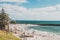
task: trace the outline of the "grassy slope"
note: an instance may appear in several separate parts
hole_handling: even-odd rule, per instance
[[[20,40],[11,34],[13,33],[10,32],[6,34],[6,32],[0,30],[0,40]]]

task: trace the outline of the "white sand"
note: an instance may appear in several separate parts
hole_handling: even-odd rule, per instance
[[[31,25],[29,24],[30,25],[22,24],[17,24],[13,25],[15,24],[10,24],[10,29],[12,32],[16,32],[15,36],[16,34],[18,37],[22,35],[24,32],[26,36],[27,35],[30,34],[28,35],[33,35],[33,37],[25,37],[21,39],[23,40],[60,40],[60,35],[54,33],[42,31],[33,30],[32,28],[31,30],[25,29]]]

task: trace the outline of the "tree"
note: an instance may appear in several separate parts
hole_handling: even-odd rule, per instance
[[[7,29],[9,29],[10,19],[7,13],[5,13],[4,9],[2,9],[0,15],[0,25],[3,25],[5,28],[7,26],[6,30]]]

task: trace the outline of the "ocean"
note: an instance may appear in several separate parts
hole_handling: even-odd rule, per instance
[[[39,21],[27,20],[16,20],[16,23],[21,24],[60,24],[60,21]]]
[[[60,26],[32,26],[28,28],[31,29],[43,31],[52,32],[56,33],[60,33]]]
[[[60,26],[32,26],[28,28],[30,29],[41,30],[42,31],[55,32],[60,33]],[[32,21],[28,20],[30,21],[24,20],[16,20],[16,23],[21,24],[60,24],[60,21]]]

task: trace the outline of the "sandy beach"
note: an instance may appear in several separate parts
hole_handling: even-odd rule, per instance
[[[41,31],[30,29],[28,31],[27,27],[32,26],[37,26],[39,25],[34,25],[26,24],[28,25],[24,24],[10,24],[10,29],[9,27],[10,31],[12,31],[13,32],[16,37],[17,35],[17,37],[22,39],[23,40],[60,40],[60,35],[50,32]]]

